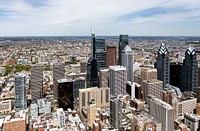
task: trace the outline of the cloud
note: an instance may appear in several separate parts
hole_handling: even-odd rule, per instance
[[[0,36],[18,36],[59,35],[90,35],[90,29],[92,26],[97,35],[117,35],[123,33],[131,35],[194,35],[199,35],[200,31],[196,31],[200,26],[197,22],[200,22],[200,0],[178,0],[174,1],[164,0],[152,0],[147,2],[146,0],[76,0],[39,0],[0,0],[0,30],[1,28]],[[183,30],[187,28],[187,32]]]

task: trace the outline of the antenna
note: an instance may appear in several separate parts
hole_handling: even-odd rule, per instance
[[[93,33],[92,26],[91,28],[91,35]]]

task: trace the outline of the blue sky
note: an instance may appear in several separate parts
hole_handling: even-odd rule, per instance
[[[200,36],[200,0],[0,0],[0,36],[56,36],[63,35],[61,36],[83,35],[90,35],[91,26],[96,35],[111,35],[128,34],[134,36]]]

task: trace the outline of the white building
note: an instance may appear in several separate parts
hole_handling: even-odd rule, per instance
[[[126,67],[118,65],[114,66],[110,66],[109,69],[110,69],[109,76],[109,85],[111,93],[111,95],[115,96],[120,95],[126,94],[126,85],[127,77],[126,72],[127,74]]]

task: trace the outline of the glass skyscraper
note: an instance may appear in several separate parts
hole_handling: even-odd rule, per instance
[[[95,58],[91,57],[88,59],[87,68],[87,88],[93,87],[97,87],[98,83],[97,81],[98,79],[97,80],[98,76],[98,71],[97,60]]]
[[[185,58],[183,62],[182,80],[181,92],[182,91],[196,91],[196,90],[198,86],[198,63],[195,49],[193,47],[189,47],[186,51],[185,54]]]
[[[15,105],[16,109],[25,109],[27,106],[26,89],[26,76],[23,74],[18,74],[16,75],[15,76]]]
[[[170,67],[169,54],[167,49],[165,45],[166,44],[161,44],[161,45],[158,51],[156,61],[157,74],[157,78],[162,81],[163,81],[163,86],[164,88],[166,84],[169,84],[170,80]]]
[[[120,35],[119,37],[119,41],[118,54],[118,64],[121,65],[122,63],[122,57],[121,59],[122,54],[122,50],[124,50],[124,49],[128,44],[128,38],[129,40],[128,35]]]

